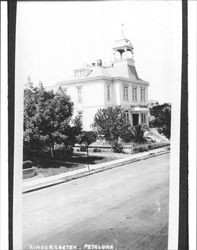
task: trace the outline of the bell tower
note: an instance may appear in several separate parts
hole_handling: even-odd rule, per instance
[[[134,48],[130,41],[126,37],[123,30],[123,23],[122,26],[120,38],[115,41],[115,46],[113,47],[115,60],[121,60],[125,58],[126,59],[133,59],[133,52]]]

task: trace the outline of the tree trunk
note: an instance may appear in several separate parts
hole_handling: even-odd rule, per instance
[[[88,159],[89,157],[89,149],[88,151],[89,148],[87,144],[87,160],[90,160]],[[87,162],[88,168],[89,173],[90,171],[89,162],[88,164]]]
[[[87,157],[89,157],[89,147],[87,145]]]
[[[54,159],[54,145],[52,144],[50,144],[50,146],[51,158]]]

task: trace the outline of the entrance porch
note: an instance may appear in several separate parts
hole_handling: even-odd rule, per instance
[[[131,112],[130,115],[130,119],[132,126],[136,126],[141,124],[148,125],[149,123],[148,118],[148,114],[147,112],[143,113],[145,112],[135,112],[137,113]]]

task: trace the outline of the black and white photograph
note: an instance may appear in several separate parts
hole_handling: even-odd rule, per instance
[[[174,77],[173,39],[181,40],[181,14],[171,2],[120,2],[19,2],[17,9],[16,40],[16,80],[20,79],[20,87],[24,89],[23,131],[22,214],[22,249],[113,249],[167,249],[168,236],[170,145],[171,109],[171,93]],[[173,30],[172,22],[177,22],[176,30]],[[181,51],[181,43],[178,44],[177,50]],[[174,8],[178,20],[174,20]],[[180,63],[179,57],[176,64]]]
[[[13,244],[15,250],[83,250],[87,249],[96,250],[104,249],[117,250],[171,250],[178,249],[179,213],[179,165],[181,85],[182,47],[182,8],[181,1],[116,1],[17,1],[15,59],[15,120],[13,202]]]

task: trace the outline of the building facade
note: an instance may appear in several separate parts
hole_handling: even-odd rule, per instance
[[[127,39],[122,30],[121,37],[115,41],[115,46],[113,47],[114,55],[114,61],[109,65],[103,65],[102,60],[97,60],[96,62],[74,70],[73,75],[70,80],[56,83],[56,91],[69,95],[74,105],[74,116],[79,115],[83,125],[83,130],[90,130],[96,113],[100,109],[115,106],[122,106],[125,110],[125,115],[132,125],[144,124],[148,124],[149,117],[148,100],[148,89],[149,83],[139,78],[135,67],[135,63],[133,57],[133,47],[130,41]]]

